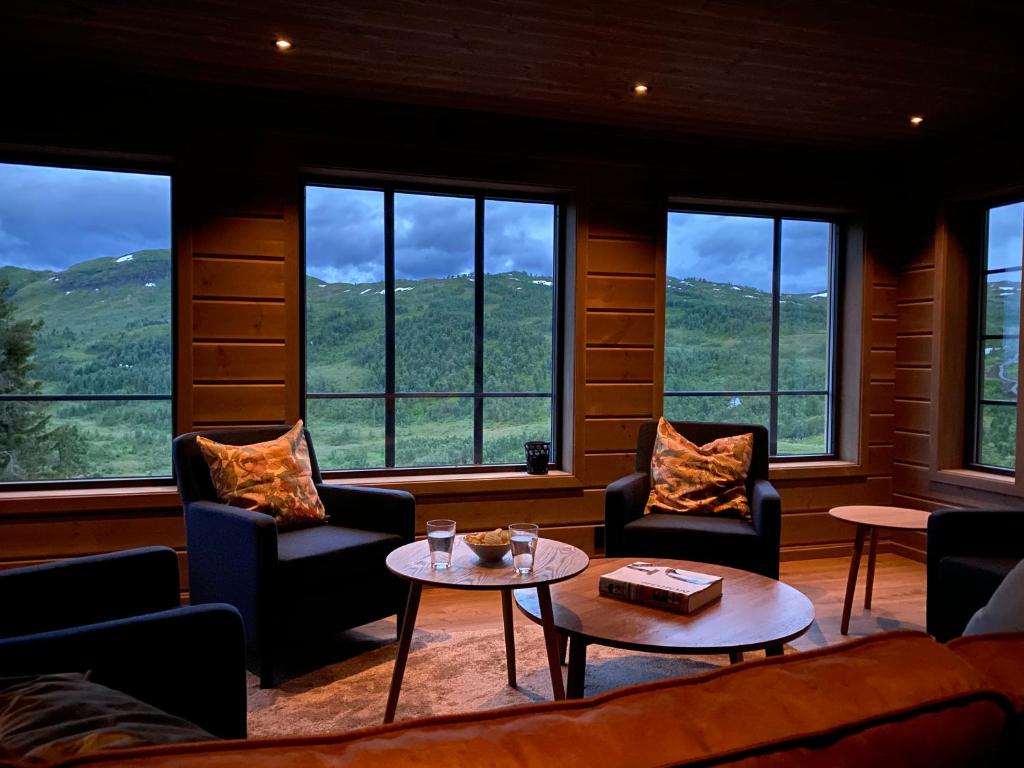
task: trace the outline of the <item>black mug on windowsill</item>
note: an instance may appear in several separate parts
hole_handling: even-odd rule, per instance
[[[546,441],[529,441],[524,444],[526,455],[527,474],[543,475],[548,473],[548,467],[550,460],[550,442]]]

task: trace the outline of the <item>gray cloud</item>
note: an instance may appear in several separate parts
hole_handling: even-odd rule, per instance
[[[0,264],[40,269],[61,270],[75,263],[103,256],[117,256],[137,250],[170,247],[171,233],[170,210],[170,178],[166,176],[7,164],[0,164]]]
[[[1016,203],[991,209],[988,218],[988,255],[987,268],[992,269],[1008,267],[1020,267],[1022,262],[1022,237],[1024,237],[1024,203]]]
[[[712,281],[751,287],[764,291],[771,291],[772,273],[773,224],[771,218],[709,214],[672,212],[669,216],[668,227],[667,269],[670,276],[681,278],[696,277]],[[828,224],[820,222],[785,220],[783,226],[781,289],[788,292],[816,292],[825,290],[827,283]]]
[[[307,272],[329,282],[377,282],[383,279],[384,237],[384,196],[380,191],[319,187],[308,187],[306,198],[306,246]],[[472,273],[474,264],[475,227],[475,202],[468,198],[435,195],[395,193],[395,225],[396,279],[417,279]],[[485,269],[489,272],[523,271],[537,275],[552,275],[554,227],[554,208],[553,204],[490,200],[485,202]]]

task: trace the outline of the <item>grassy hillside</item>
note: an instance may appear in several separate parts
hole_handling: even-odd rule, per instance
[[[0,267],[0,281],[8,284],[3,298],[13,303],[20,317],[40,319],[33,373],[45,394],[168,394],[171,390],[171,277],[168,251],[142,251],[83,262],[59,272]],[[670,277],[667,284],[666,391],[747,391],[769,388],[771,295],[749,287]],[[471,392],[473,387],[473,277],[397,281],[396,288],[396,376],[399,392]],[[384,387],[384,284],[327,283],[311,276],[307,278],[307,373],[309,393],[379,393]],[[514,272],[485,276],[485,390],[493,392],[551,392],[551,279]],[[55,403],[49,407],[51,423],[75,425],[86,442],[93,476],[169,475],[170,402]],[[400,466],[472,463],[472,400],[464,398],[400,400],[397,406],[396,456]],[[306,407],[322,463],[325,467],[375,467],[383,465],[383,400],[373,399],[310,399]],[[824,389],[827,370],[827,297],[823,294],[786,294],[781,304],[780,381],[783,389]],[[485,462],[522,462],[522,442],[551,437],[550,398],[492,398],[485,402]],[[825,397],[791,395],[780,400],[780,450],[792,453],[813,453],[824,448]],[[666,413],[673,418],[768,422],[768,398],[740,396],[666,398]],[[988,395],[1016,399],[1017,351],[1010,345],[991,341],[983,351]],[[998,464],[1013,447],[1009,409],[985,414],[985,454]],[[1014,323],[1019,283],[990,284],[989,330]]]

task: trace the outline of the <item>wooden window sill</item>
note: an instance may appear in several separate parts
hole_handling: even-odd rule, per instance
[[[181,507],[180,499],[175,485],[149,485],[145,486],[103,486],[66,489],[47,489],[8,491],[0,491],[0,517],[42,514],[62,515],[72,513],[100,513],[119,510],[164,510]]]
[[[838,459],[822,460],[796,461],[769,463],[769,479],[781,481],[807,479],[821,479],[835,477],[865,476],[867,472],[863,464]]]
[[[930,480],[937,484],[984,491],[1005,495],[1024,496],[1024,489],[1019,489],[1014,476],[963,468],[936,470],[929,473]]]
[[[546,475],[532,475],[522,472],[465,473],[398,476],[392,475],[366,476],[350,478],[331,478],[324,481],[330,485],[367,486],[404,490],[419,496],[504,493],[516,493],[539,490],[548,491],[577,490],[583,487],[579,479],[569,472],[551,471]]]

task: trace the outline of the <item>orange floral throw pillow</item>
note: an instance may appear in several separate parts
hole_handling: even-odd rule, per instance
[[[222,503],[275,516],[280,529],[298,528],[325,522],[326,513],[313,481],[308,449],[301,420],[285,434],[274,440],[242,446],[225,445],[198,435],[197,442],[210,469],[211,479]]]
[[[749,518],[750,512],[745,483],[752,457],[753,437],[751,433],[726,437],[698,446],[676,431],[663,417],[659,422],[651,466],[652,488],[643,514],[658,512],[725,515]]]

